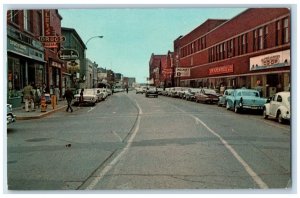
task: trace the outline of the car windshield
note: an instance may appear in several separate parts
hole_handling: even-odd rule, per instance
[[[216,91],[215,90],[205,89],[204,92],[206,94],[216,94]]]
[[[244,96],[250,96],[259,97],[259,93],[255,91],[243,91],[242,94]]]

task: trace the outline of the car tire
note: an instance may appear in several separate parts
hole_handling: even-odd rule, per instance
[[[277,119],[279,123],[284,123],[284,118],[283,120],[282,115],[280,111],[278,111],[277,115]]]
[[[234,111],[235,113],[239,113],[240,111],[236,104],[234,106]]]
[[[230,110],[230,107],[228,102],[227,101],[225,105],[227,110]]]
[[[268,119],[268,116],[266,112],[266,108],[264,108],[263,111],[263,117],[264,119]]]

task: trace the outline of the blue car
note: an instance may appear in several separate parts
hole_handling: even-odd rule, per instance
[[[235,89],[233,93],[226,98],[227,102],[226,103],[226,109],[231,110],[231,109],[235,111],[237,113],[241,112],[242,110],[246,110],[246,109],[250,110],[263,111],[264,105],[266,103],[267,99],[265,98],[261,98],[260,95],[259,91],[252,89]]]
[[[225,90],[223,95],[219,97],[218,106],[224,106],[225,108],[227,101],[227,97],[233,93],[234,91],[234,89],[227,89]]]

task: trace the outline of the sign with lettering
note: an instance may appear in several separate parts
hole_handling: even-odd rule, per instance
[[[175,77],[189,77],[190,75],[190,68],[182,68],[178,67],[177,69],[176,67]]]
[[[282,51],[264,55],[251,58],[250,59],[250,71],[265,69],[275,68],[277,67],[290,66],[290,50],[286,50]]]
[[[220,74],[229,73],[233,73],[233,64],[231,65],[226,65],[218,67],[209,68],[209,73],[208,71],[209,75],[212,75]]]
[[[40,36],[39,39],[39,41],[43,43],[54,42],[58,43],[63,42],[65,41],[65,37],[63,36]]]
[[[50,21],[51,17],[50,10],[44,10],[44,35],[49,36],[51,36],[51,30]]]
[[[75,60],[79,58],[79,54],[77,50],[71,49],[61,49],[57,54],[59,59],[62,60],[68,61]]]

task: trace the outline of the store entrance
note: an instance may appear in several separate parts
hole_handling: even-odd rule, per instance
[[[280,76],[277,74],[271,74],[267,75],[267,97],[273,96],[276,93],[280,91],[281,91],[281,87]]]

